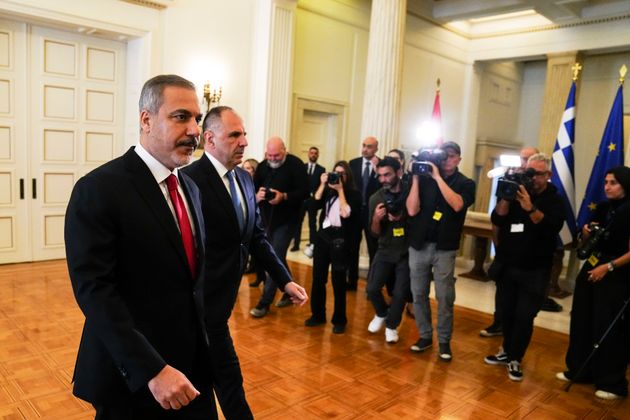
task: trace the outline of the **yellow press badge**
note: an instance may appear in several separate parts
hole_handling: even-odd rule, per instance
[[[433,220],[440,221],[443,215],[443,213],[439,211],[435,211],[433,216]]]
[[[396,237],[403,237],[404,235],[404,228],[402,227],[398,228],[394,228],[393,231],[393,236]]]
[[[588,259],[587,261],[591,264],[591,266],[595,267],[597,264],[599,260],[593,253]]]

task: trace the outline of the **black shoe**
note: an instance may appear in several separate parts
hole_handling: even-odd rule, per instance
[[[250,313],[253,317],[257,318],[261,318],[268,314],[269,312],[269,308],[270,307],[266,306],[257,305],[256,307],[251,310],[250,309]]]
[[[480,331],[480,336],[484,337],[488,337],[501,336],[502,334],[502,328],[501,324],[495,321],[490,326],[485,328]]]
[[[510,380],[515,381],[522,381],[523,377],[523,373],[521,369],[520,362],[519,362],[515,360],[511,360],[507,365],[508,376]]]
[[[493,355],[489,355],[484,358],[484,362],[487,364],[492,365],[507,365],[509,361],[507,353],[506,353],[501,349],[497,354]]]
[[[563,308],[562,306],[552,299],[547,297],[543,303],[541,309],[542,311],[553,312],[560,312],[564,309]]]
[[[292,302],[289,296],[290,295],[284,294],[283,295],[280,300],[277,301],[275,305],[276,307],[281,308],[285,307],[293,305],[292,304]]]
[[[422,352],[432,347],[432,339],[421,338],[409,348],[413,352]]]
[[[452,359],[452,352],[450,347],[450,343],[439,343],[439,359],[446,362],[450,362]]]
[[[333,325],[332,332],[335,334],[343,334],[345,331],[345,325]]]
[[[326,321],[315,318],[311,316],[311,317],[307,319],[304,321],[304,325],[307,327],[312,327],[324,324],[326,323]]]

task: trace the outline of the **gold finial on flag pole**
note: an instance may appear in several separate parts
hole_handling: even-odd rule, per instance
[[[573,72],[573,76],[572,80],[575,81],[577,81],[579,73],[583,66],[576,62],[571,68]]]
[[[437,86],[436,89],[439,93],[440,89],[440,85],[441,83],[440,78],[437,78],[436,85]]]
[[[620,68],[619,72],[620,76],[619,81],[620,85],[624,83],[625,76],[628,70],[625,64]]]

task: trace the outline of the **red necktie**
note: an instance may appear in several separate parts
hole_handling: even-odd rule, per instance
[[[193,278],[196,278],[197,274],[197,265],[194,239],[190,222],[183,199],[182,198],[178,191],[178,182],[177,178],[173,173],[167,177],[166,182],[173,207],[174,207],[181,233],[184,247],[188,262]]]

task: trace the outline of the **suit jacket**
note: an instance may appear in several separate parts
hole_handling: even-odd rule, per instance
[[[234,305],[249,253],[254,255],[258,264],[267,271],[281,289],[292,280],[288,271],[277,256],[267,238],[255,197],[255,188],[250,175],[240,167],[235,167],[235,175],[244,199],[244,205],[246,209],[245,228],[242,236],[239,230],[237,217],[229,194],[223,182],[211,161],[205,154],[199,159],[182,170],[190,176],[199,188],[202,199],[202,206],[206,230],[206,285],[205,289],[206,311],[206,321],[209,328],[220,328],[226,325]]]
[[[361,195],[362,201],[362,205],[368,206],[370,196],[375,192],[381,187],[380,183],[378,181],[378,176],[375,167],[372,167],[372,171],[369,179],[366,191],[366,197],[362,197],[363,186],[363,182],[362,175],[364,167],[362,156],[354,159],[350,160],[349,165],[352,172],[355,183],[357,189]]]
[[[324,167],[316,163],[312,174],[308,176],[308,162],[304,164],[305,170],[307,174],[309,185],[311,195],[316,192],[320,184],[320,179],[322,174],[326,171]]]
[[[145,163],[132,148],[126,154],[103,165],[80,179],[74,187],[67,209],[65,223],[65,238],[68,268],[75,297],[86,318],[74,372],[74,395],[96,405],[123,404],[137,391],[150,397],[147,384],[167,363],[181,371],[197,386],[204,386],[195,377],[204,378],[202,363],[208,350],[208,339],[203,319],[204,228],[198,189],[186,175],[180,173],[179,180],[189,206],[195,231],[199,273],[196,278],[192,278],[176,221],[159,186]]]

